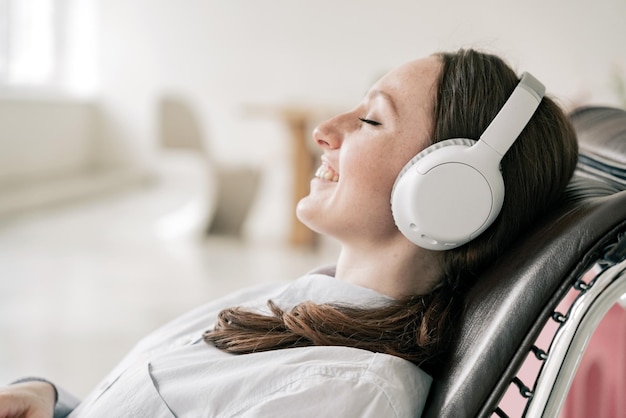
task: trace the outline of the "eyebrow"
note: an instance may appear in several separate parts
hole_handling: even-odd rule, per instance
[[[387,101],[390,106],[397,116],[398,112],[394,101],[391,95],[381,90],[372,90],[370,93],[370,99],[375,99],[381,97],[386,101]]]

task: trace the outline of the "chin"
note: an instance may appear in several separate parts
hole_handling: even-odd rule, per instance
[[[323,224],[324,220],[323,216],[320,216],[323,212],[309,201],[308,202],[308,196],[299,201],[296,207],[296,216],[299,221],[307,227],[313,231],[320,234],[326,234],[326,231],[322,224]]]

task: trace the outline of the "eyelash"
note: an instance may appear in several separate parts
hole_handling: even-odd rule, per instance
[[[381,126],[382,124],[380,122],[364,118],[359,118],[360,121],[364,123],[369,124],[373,126]]]

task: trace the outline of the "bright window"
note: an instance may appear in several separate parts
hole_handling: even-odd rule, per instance
[[[20,85],[34,85],[51,84],[54,80],[58,64],[59,48],[58,35],[56,29],[54,0],[3,0],[4,17],[2,21],[2,58],[3,80],[5,84]]]
[[[0,85],[6,88],[37,87],[56,90],[83,92],[95,90],[95,17],[93,0],[0,0]]]

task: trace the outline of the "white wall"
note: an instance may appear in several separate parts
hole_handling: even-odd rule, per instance
[[[549,93],[559,95],[566,107],[582,102],[620,103],[611,86],[611,77],[617,70],[626,79],[626,50],[622,45],[626,35],[626,3],[622,0],[601,0],[582,2],[567,0],[528,0],[514,4],[493,0],[430,2],[403,0],[384,2],[377,0],[177,0],[104,0],[99,3],[101,86],[109,146],[108,159],[135,157],[149,160],[157,137],[156,107],[159,96],[167,91],[184,95],[203,118],[201,122],[214,157],[222,162],[254,164],[265,169],[264,202],[259,202],[255,216],[259,220],[273,213],[275,219],[289,215],[288,138],[283,126],[273,118],[253,117],[244,111],[245,105],[253,103],[287,103],[326,104],[341,108],[352,106],[381,73],[401,62],[439,50],[468,46],[485,48],[503,55],[519,70],[530,70],[548,86]],[[259,221],[255,234],[279,236],[284,233],[286,226],[263,227]]]

